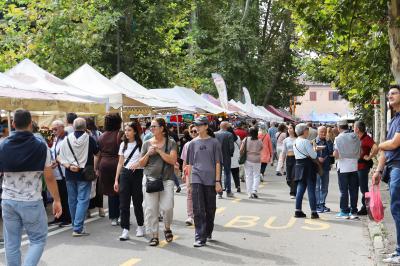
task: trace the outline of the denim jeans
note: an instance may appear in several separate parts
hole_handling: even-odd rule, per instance
[[[303,179],[297,182],[296,204],[296,210],[302,210],[302,202],[306,189],[308,190],[309,204],[312,212],[316,212],[316,200],[315,196],[316,180],[312,177],[307,177],[305,180],[303,177]]]
[[[224,176],[224,188],[228,194],[229,193],[231,192],[231,169],[230,165],[228,166],[223,166]],[[221,194],[222,196],[222,193],[218,193]]]
[[[365,209],[366,209],[365,198],[365,193],[369,191],[368,186],[368,176],[370,169],[369,167],[366,168],[358,171],[358,176],[360,191],[362,194],[362,208]]]
[[[357,213],[358,191],[358,176],[357,172],[339,173],[338,171],[338,179],[340,194],[340,206],[341,212],[346,213],[350,213],[355,214]],[[349,195],[350,197],[350,209],[349,206]]]
[[[68,200],[71,216],[73,228],[74,232],[82,232],[83,230],[84,220],[89,206],[91,187],[91,182],[77,180],[75,179],[67,179]]]
[[[317,175],[316,188],[316,198],[317,208],[322,208],[325,206],[325,202],[328,194],[329,178],[329,170],[324,170],[322,176]]]
[[[47,217],[42,200],[25,202],[21,201],[7,200],[6,199],[2,201],[3,228],[5,243],[5,251],[6,261],[8,266],[21,266],[21,252],[20,250],[22,234],[23,229],[25,229],[30,242],[29,248],[25,258],[24,266],[36,266],[39,262],[46,244],[47,234]]]
[[[392,215],[395,222],[397,239],[397,246],[396,251],[399,256],[400,254],[400,169],[398,168],[392,168],[390,174],[390,191],[391,201],[390,206]]]

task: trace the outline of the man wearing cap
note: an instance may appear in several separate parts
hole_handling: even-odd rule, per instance
[[[360,141],[358,137],[355,133],[349,131],[349,128],[346,120],[338,121],[338,126],[340,134],[335,138],[333,155],[337,160],[337,167],[339,184],[340,194],[340,213],[335,217],[341,219],[357,219],[358,183],[358,161],[360,154]],[[349,206],[349,194],[350,196],[350,209]]]
[[[223,159],[222,164],[224,172],[225,179],[224,180],[224,187],[226,191],[227,195],[227,197],[233,197],[233,194],[231,190],[231,157],[233,156],[234,152],[234,142],[233,135],[228,131],[227,131],[229,127],[229,122],[225,121],[223,121],[220,125],[220,130],[217,132],[215,134],[216,139],[220,142],[222,150]],[[222,198],[222,192],[219,193],[219,198]]]

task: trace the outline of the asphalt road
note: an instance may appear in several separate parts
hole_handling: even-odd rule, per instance
[[[131,229],[131,241],[120,242],[118,237],[121,232],[120,227],[111,227],[109,219],[96,217],[87,220],[87,231],[91,233],[89,237],[72,238],[70,228],[49,228],[49,236],[46,248],[39,265],[62,266],[121,265],[125,266],[136,265],[363,265],[373,265],[372,253],[366,225],[366,218],[352,221],[335,219],[336,212],[321,215],[321,220],[301,219],[294,219],[294,200],[289,198],[289,190],[283,177],[275,176],[272,168],[268,167],[267,175],[259,190],[260,199],[248,199],[245,193],[235,193],[235,198],[217,200],[217,213],[215,221],[214,240],[202,248],[193,248],[194,228],[185,226],[186,212],[186,196],[185,189],[175,197],[174,222],[172,229],[176,239],[171,244],[161,240],[161,245],[155,248],[147,245],[148,239],[135,237]],[[339,210],[339,196],[336,173],[332,171],[327,205],[334,211]],[[310,216],[308,202],[305,197],[302,209]],[[0,263],[4,264],[4,249],[0,249]],[[23,241],[23,255],[29,242]],[[135,220],[132,212],[133,229],[135,228]],[[242,192],[246,185],[242,182]]]

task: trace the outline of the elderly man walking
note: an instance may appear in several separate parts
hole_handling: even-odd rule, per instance
[[[360,141],[358,137],[355,133],[349,131],[347,121],[339,121],[338,126],[340,134],[335,138],[334,148],[334,152],[333,154],[337,160],[338,181],[340,193],[340,213],[335,217],[341,219],[358,219],[357,215],[358,187],[359,187],[358,180],[358,161],[360,154]],[[349,206],[349,195],[350,197],[350,209]]]
[[[234,142],[232,133],[229,132],[228,129],[230,125],[228,121],[223,121],[220,125],[220,130],[214,134],[216,138],[220,143],[222,148],[223,161],[224,177],[225,175],[224,184],[224,189],[226,190],[227,196],[228,197],[233,197],[233,194],[231,190],[231,157],[233,156],[234,152]],[[219,193],[219,198],[222,198],[222,192]]]
[[[328,194],[329,180],[329,173],[331,168],[331,164],[330,157],[333,153],[333,143],[326,139],[327,128],[324,126],[318,127],[318,135],[314,141],[313,139],[313,145],[317,153],[317,157],[321,164],[322,164],[323,172],[322,176],[318,175],[317,176],[316,188],[316,192],[317,212],[319,213],[330,212],[330,208],[326,207],[326,199]]]
[[[17,110],[14,114],[13,126],[17,129],[15,133],[4,140],[0,146],[0,172],[4,172],[2,199],[2,207],[3,227],[5,242],[5,253],[7,265],[13,266],[17,266],[21,265],[21,253],[20,249],[23,230],[27,233],[30,243],[28,251],[25,257],[24,265],[38,265],[46,243],[48,229],[47,224],[47,215],[42,200],[41,192],[42,190],[42,174],[44,176],[47,186],[54,199],[53,208],[53,214],[57,218],[62,214],[62,210],[57,187],[56,181],[52,173],[50,152],[46,144],[32,134],[32,120],[30,112],[26,110]]]
[[[65,168],[67,189],[68,193],[68,200],[73,228],[73,236],[76,237],[89,235],[84,228],[84,219],[89,206],[91,187],[91,181],[84,180],[83,171],[84,168],[89,165],[93,165],[95,170],[97,167],[97,156],[99,150],[95,140],[86,132],[86,120],[82,118],[76,118],[73,123],[74,132],[67,136],[62,143],[59,156],[58,155],[59,161]]]

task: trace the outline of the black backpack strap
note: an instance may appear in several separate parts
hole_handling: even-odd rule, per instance
[[[133,155],[138,148],[140,146],[136,145],[134,149],[132,151],[128,157],[125,161],[123,166],[125,167],[129,162],[131,159]]]
[[[79,166],[80,168],[79,163],[75,154],[73,150],[68,137],[67,138],[67,142],[70,149],[74,158],[78,165],[78,168]]]

